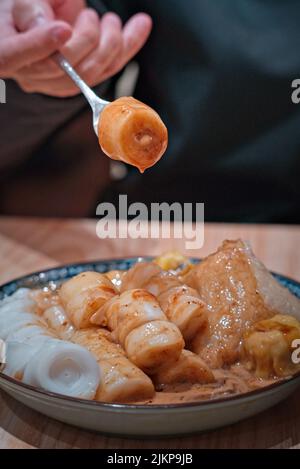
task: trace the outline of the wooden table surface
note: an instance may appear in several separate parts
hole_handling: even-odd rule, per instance
[[[215,431],[181,438],[140,440],[113,438],[75,428],[55,421],[27,408],[2,392],[0,394],[0,448],[107,448],[111,449],[154,448],[300,448],[300,389],[292,397],[273,408],[245,421]],[[157,254],[172,247],[177,247],[184,251],[184,242],[177,240],[101,240],[96,236],[96,220],[65,220],[0,218],[0,283],[30,272],[69,262],[115,257]],[[241,237],[250,241],[256,254],[271,269],[300,280],[300,227],[284,226],[274,226],[205,224],[205,245],[198,251],[189,251],[187,254],[202,257],[216,249],[223,239],[233,239]]]

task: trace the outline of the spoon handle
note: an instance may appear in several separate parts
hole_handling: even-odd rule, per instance
[[[95,109],[95,102],[98,106],[101,101],[104,107],[108,102],[98,97],[93,91],[78,74],[71,65],[64,57],[61,53],[55,53],[52,57],[55,62],[65,71],[82,92],[86,98],[93,110]]]

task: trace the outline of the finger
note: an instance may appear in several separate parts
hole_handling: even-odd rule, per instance
[[[144,13],[139,13],[130,18],[130,19],[125,25],[123,31],[123,44],[122,55],[119,57],[106,68],[103,75],[104,80],[113,75],[117,73],[135,56],[144,45],[148,38],[151,32],[152,26],[152,21],[150,16]]]
[[[22,77],[19,79],[17,75],[15,78],[19,85],[25,92],[30,93],[38,93],[45,94],[49,96],[58,97],[69,97],[74,96],[80,94],[80,90],[76,87],[72,81],[67,79],[63,80],[59,85],[56,81],[48,80],[27,80]]]
[[[61,51],[65,56],[74,66],[92,49],[97,45],[98,45],[100,32],[100,24],[97,13],[93,10],[87,9],[80,14],[75,25],[72,37],[65,45]],[[45,60],[38,62],[26,67],[19,71],[18,75],[27,80],[48,80],[53,78],[57,79],[66,75],[59,66],[50,59],[45,59]]]
[[[101,34],[99,47],[82,62],[78,64],[77,71],[90,83],[96,84],[99,80],[104,71],[109,65],[111,63],[115,61],[117,57],[122,51],[123,44],[122,31],[122,24],[120,19],[115,13],[106,13],[101,20]]]
[[[103,16],[101,23],[101,35],[99,47],[80,63],[76,68],[77,72],[84,78],[91,87],[101,82],[101,76],[104,70],[110,62],[115,60],[117,54],[121,52],[123,44],[122,38],[121,21],[119,17],[111,12]],[[43,92],[55,96],[72,96],[79,93],[77,88],[73,84],[69,77],[64,74],[57,78],[55,69],[51,69],[54,77],[48,77],[45,69],[43,75],[44,80],[38,75],[34,76],[29,73],[24,73],[23,76],[18,76],[18,80],[22,81],[23,89],[28,92]],[[38,70],[42,65],[35,64],[31,69]],[[63,53],[67,58],[67,52]]]
[[[67,0],[34,0],[36,1],[28,0],[15,0],[13,10],[13,19],[17,30],[23,32],[28,30],[35,26],[40,25],[46,21],[50,21],[55,19],[54,9],[61,7]]]
[[[18,76],[22,76],[26,80],[37,80],[56,79],[65,76],[65,72],[50,58],[47,58],[42,60],[26,66],[18,70]]]
[[[138,13],[129,19],[125,25],[123,31],[123,57],[122,57],[124,64],[125,64],[135,56],[144,45],[148,38],[150,34],[152,27],[152,20],[150,16],[144,13]]]
[[[68,42],[61,50],[64,55],[74,66],[92,49],[99,45],[100,29],[100,24],[98,16],[94,10],[87,9],[79,15],[74,29],[72,38]],[[59,67],[51,60],[51,59],[47,59],[41,62],[33,64],[18,71],[18,80],[32,81],[35,89],[43,87],[50,88],[54,90],[68,89],[71,81]],[[47,80],[46,84],[39,83],[43,80]],[[81,69],[76,67],[78,73],[81,73]],[[48,82],[53,79],[53,82]]]
[[[80,12],[85,8],[86,8],[86,1],[84,0],[64,0],[64,2],[59,6],[55,8],[55,12],[57,19],[60,19],[69,23],[69,24],[74,25],[77,18]]]
[[[101,24],[102,31],[100,45],[98,60],[99,58],[99,66],[103,69],[120,53],[122,46],[122,24],[121,20],[117,14],[109,12],[102,17]]]
[[[36,27],[26,32],[9,37],[1,42],[0,47],[0,55],[1,59],[0,66],[0,76],[10,76],[11,73],[25,66],[50,56],[53,53],[71,37],[72,33],[71,27],[65,23],[60,21],[54,21],[41,26]]]
[[[93,10],[89,9],[85,9],[79,16],[76,22],[72,38],[66,44],[62,51],[70,62],[74,65],[93,47],[93,44],[98,44],[100,29],[100,23],[97,13]],[[33,80],[57,78],[64,76],[64,73],[59,66],[50,59],[46,59],[44,60],[25,67],[19,71],[19,75],[21,75],[27,80]],[[67,0],[52,0],[57,6],[59,2],[64,6],[67,6]]]
[[[25,91],[30,92],[42,92],[54,96],[65,96],[64,93],[69,91],[73,95],[81,92],[68,75],[64,74],[59,78],[50,78],[40,79],[39,77],[35,78],[29,78],[16,72],[15,79]]]
[[[100,23],[98,15],[94,9],[84,9],[79,15],[74,26],[72,38],[62,47],[61,52],[72,65],[75,65],[85,58],[89,54],[98,46],[100,34]]]
[[[125,26],[123,32],[123,39],[121,32],[121,22],[118,16],[112,13],[108,13],[103,16],[101,23],[101,34],[100,45],[98,49],[87,57],[83,62],[78,64],[76,70],[90,86],[94,86],[102,82],[123,68],[126,63],[137,53],[144,44],[150,33],[152,25],[151,19],[148,15],[141,13],[133,16]],[[72,81],[67,77],[64,76],[59,79],[49,79],[46,84],[39,81],[33,83],[35,88],[45,88],[50,90],[56,96],[64,96],[77,94],[77,90],[71,87]]]

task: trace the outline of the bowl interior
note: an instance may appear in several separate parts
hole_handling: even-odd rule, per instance
[[[11,295],[19,288],[39,288],[54,283],[59,283],[84,271],[96,271],[102,273],[112,270],[127,270],[138,261],[143,260],[150,260],[153,258],[142,256],[128,258],[101,260],[90,262],[71,264],[60,266],[37,272],[18,278],[0,286],[0,300]],[[23,383],[0,372],[0,378],[27,391],[35,392],[42,395],[70,402],[74,402],[96,406],[102,406],[117,409],[135,409],[174,408],[200,406],[204,406],[240,399],[242,397],[253,396],[283,385],[286,383],[300,378],[300,371],[292,376],[268,386],[245,393],[204,401],[185,403],[167,404],[151,405],[151,406],[132,404],[119,404],[85,400],[62,395],[42,390]],[[300,298],[300,283],[281,274],[273,273],[274,277],[284,286],[288,288],[293,294]],[[190,260],[194,263],[201,262],[201,259],[195,258]]]

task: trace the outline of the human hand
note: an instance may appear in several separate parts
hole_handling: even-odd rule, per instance
[[[60,44],[54,49],[48,47],[47,52],[43,49],[43,55],[34,57],[27,55],[27,63],[17,64],[8,72],[17,81],[24,91],[31,92],[37,92],[59,97],[72,96],[78,94],[79,90],[57,65],[52,61],[51,56],[54,51],[58,49],[75,68],[85,81],[91,86],[95,86],[120,71],[142,47],[146,41],[150,33],[152,25],[151,19],[148,15],[141,13],[135,15],[122,27],[120,18],[115,13],[107,13],[100,19],[94,10],[87,8],[83,0],[38,0],[34,2],[27,0],[17,0],[13,2],[4,0],[6,4],[13,4],[11,11],[14,30],[15,42],[20,43],[17,37],[34,33],[51,29],[53,25],[59,23],[59,27],[63,29],[64,35]],[[1,50],[0,46],[0,76],[1,74]],[[19,55],[18,50],[11,56]],[[6,20],[6,27],[8,20],[8,14]]]
[[[41,26],[37,26],[25,32],[19,32],[17,29],[13,19],[13,14],[14,0],[2,0],[0,4],[0,74],[1,78],[15,78],[18,71],[23,69],[34,63],[38,63],[48,57],[63,45],[72,36],[72,27],[65,22],[58,20],[52,21]]]

